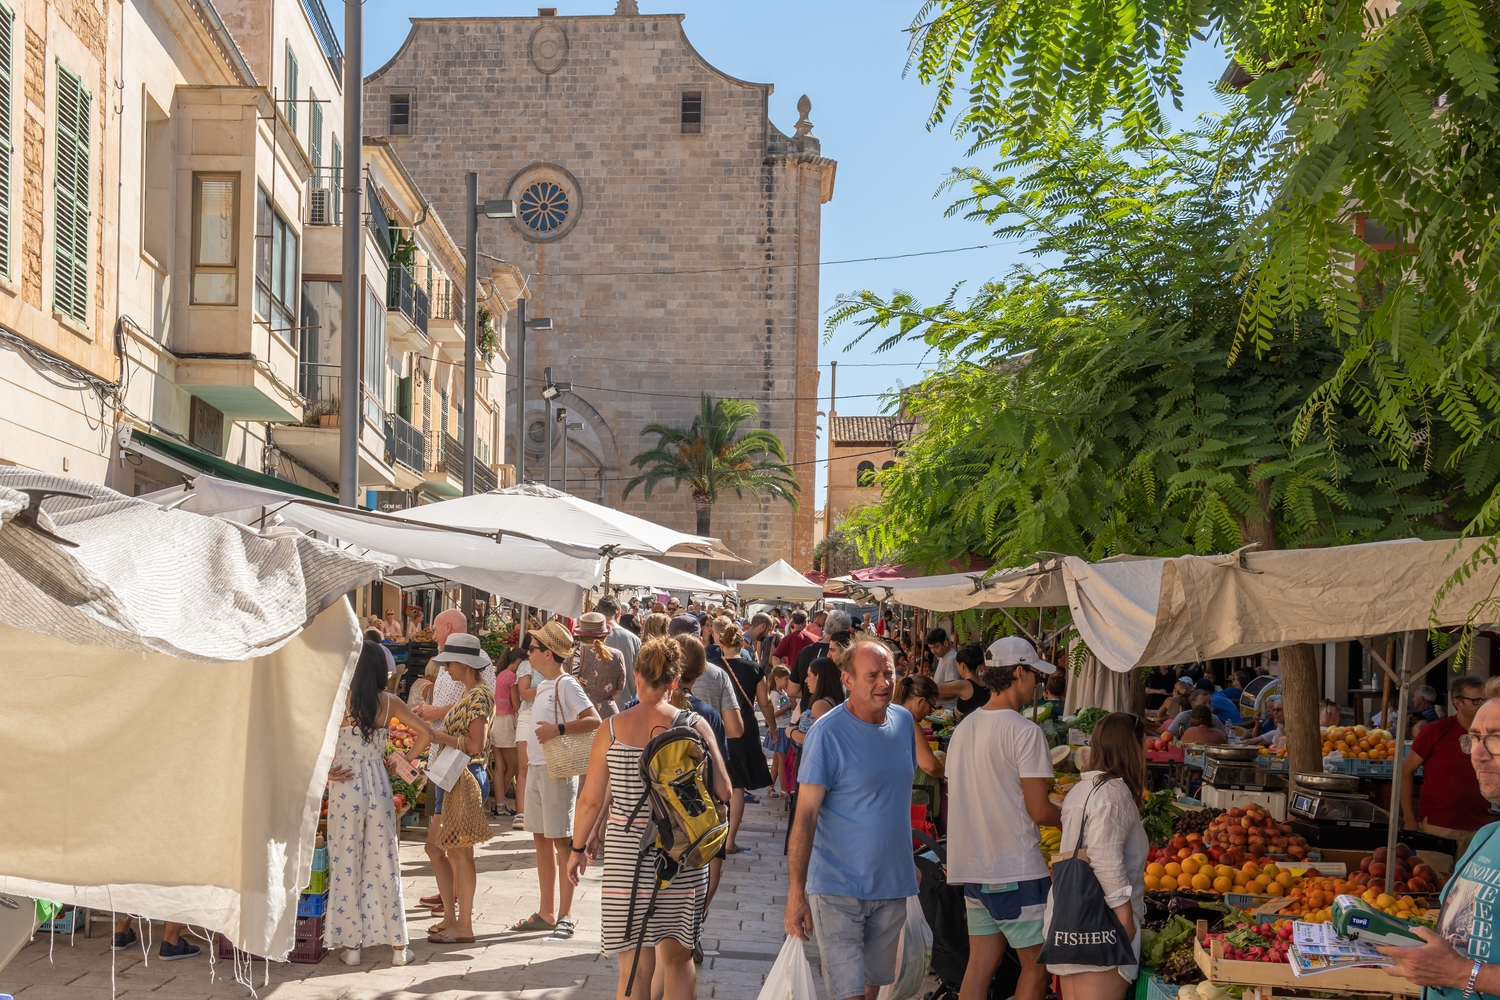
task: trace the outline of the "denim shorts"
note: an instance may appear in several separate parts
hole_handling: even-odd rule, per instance
[[[883,986],[895,981],[897,944],[905,921],[906,899],[861,900],[851,897],[809,893],[811,914],[829,1000],[846,1000],[864,997],[866,985]]]
[[[479,784],[481,795],[481,804],[487,799],[490,793],[490,780],[487,771],[481,764],[471,763],[468,768],[469,772],[475,777]],[[436,790],[434,814],[441,814],[444,794],[444,790],[434,782],[431,787]]]

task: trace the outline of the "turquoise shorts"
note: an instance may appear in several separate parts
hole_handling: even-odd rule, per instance
[[[968,884],[964,886],[967,924],[970,936],[1003,935],[1008,945],[1018,949],[1042,945],[1044,937],[1044,916],[1051,885],[1050,877],[1035,880],[991,885]]]

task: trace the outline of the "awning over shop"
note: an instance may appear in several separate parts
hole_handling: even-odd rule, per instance
[[[383,564],[289,530],[264,536],[229,522],[162,508],[88,483],[11,467],[0,470],[0,642],[26,675],[0,702],[0,728],[16,746],[30,748],[16,777],[39,792],[0,811],[0,891],[207,927],[254,954],[282,959],[293,945],[298,893],[309,880],[320,800],[360,642],[344,593],[380,575]],[[43,500],[35,525],[76,548],[27,527],[30,488],[84,494]],[[177,765],[161,766],[163,746]]]
[[[829,581],[843,585],[845,592],[938,612],[950,612],[973,609],[1013,607],[1040,607],[1059,606],[1067,603],[1067,596],[1056,562],[1002,570],[987,577],[984,571],[863,582],[850,576]]]
[[[187,444],[134,429],[125,450],[137,451],[175,468],[183,464],[195,472],[200,472],[248,485],[277,490],[298,496],[335,502],[338,498],[330,492],[321,492],[290,481],[263,474],[239,465]]]
[[[817,600],[823,596],[823,586],[804,577],[782,559],[746,580],[737,582],[735,586],[737,592],[742,599]]]
[[[1125,671],[1141,665],[1164,665],[1254,654],[1289,644],[1339,641],[1469,623],[1479,603],[1494,597],[1500,580],[1500,565],[1488,557],[1434,604],[1445,583],[1485,542],[1477,538],[1461,542],[1405,540],[1311,549],[1265,551],[1244,550],[1226,555],[1139,559],[1094,563],[1067,556],[1061,563],[1073,620],[1088,648],[1111,669]]]

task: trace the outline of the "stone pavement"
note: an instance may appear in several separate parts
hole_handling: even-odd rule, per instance
[[[534,911],[539,897],[530,834],[510,831],[507,819],[496,822],[497,837],[477,850],[476,943],[464,947],[426,944],[427,911],[410,905],[437,890],[420,840],[403,841],[401,849],[414,961],[405,967],[391,967],[388,947],[365,949],[362,966],[348,968],[332,952],[318,965],[273,964],[254,963],[254,992],[263,1000],[463,1000],[481,995],[519,1000],[598,1000],[615,995],[617,963],[600,952],[599,870],[586,873],[574,900],[579,929],[572,941],[556,942],[505,930]],[[785,799],[762,798],[760,803],[747,805],[739,844],[747,850],[726,860],[721,886],[707,916],[703,944],[707,956],[699,971],[698,997],[754,1000],[783,942],[782,917],[787,881],[783,847],[786,821]],[[17,1000],[109,1000],[110,996],[170,1000],[250,996],[250,990],[234,979],[231,962],[216,962],[210,971],[209,945],[197,959],[166,963],[152,953],[144,961],[140,948],[117,954],[110,950],[109,924],[98,921],[92,938],[38,936],[0,974],[0,993],[13,994]],[[160,940],[161,924],[155,925],[152,938]]]

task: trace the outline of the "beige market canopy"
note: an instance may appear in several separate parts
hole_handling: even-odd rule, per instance
[[[819,600],[823,595],[823,586],[808,579],[783,560],[779,560],[748,579],[736,583],[735,589],[742,600],[768,599],[773,600]]]
[[[1477,604],[1496,594],[1500,565],[1488,559],[1434,607],[1434,599],[1447,580],[1483,544],[1483,540],[1451,541],[1402,540],[1313,549],[1260,551],[1246,549],[1226,555],[1126,560],[1091,564],[1073,557],[1063,558],[1062,569],[1073,621],[1087,647],[1109,668],[1123,672],[1142,665],[1164,665],[1254,654],[1289,644],[1340,641],[1468,623]]]
[[[829,581],[841,585],[846,592],[937,612],[1016,607],[1050,607],[1065,605],[1068,599],[1056,561],[1023,567],[1004,569],[987,576],[984,572],[946,574],[913,578],[862,582],[848,576]]]
[[[19,672],[0,704],[0,729],[16,748],[8,806],[0,811],[0,892],[188,923],[221,932],[250,953],[282,959],[293,946],[297,895],[309,878],[321,796],[359,643],[357,626],[343,594],[380,574],[383,564],[284,529],[267,536],[229,522],[162,508],[88,483],[11,467],[0,469],[0,643]],[[47,499],[33,512],[27,489],[72,491],[82,497]]]

